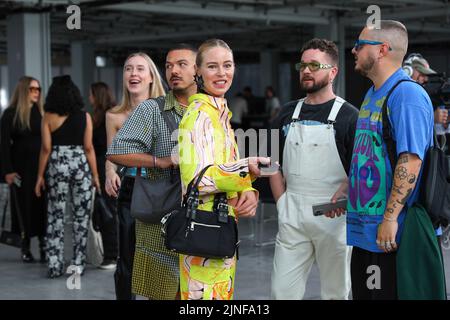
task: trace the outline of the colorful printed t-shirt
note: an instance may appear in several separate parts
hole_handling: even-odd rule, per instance
[[[385,144],[382,139],[382,106],[389,90],[401,79],[411,79],[399,68],[377,91],[372,86],[367,93],[361,107],[358,119],[349,178],[349,199],[347,209],[347,241],[348,245],[359,247],[372,252],[383,252],[376,246],[377,229],[382,220],[390,194],[392,183],[392,170],[388,157]],[[392,93],[388,102],[388,114],[392,129],[392,136],[396,140],[397,156],[404,152],[415,154],[423,161],[427,149],[433,144],[433,108],[429,97],[425,91],[420,85],[410,82],[402,82]],[[397,243],[400,243],[406,209],[406,205],[398,217],[399,226],[396,238]],[[421,172],[414,190],[407,201],[407,205],[412,205],[417,199],[421,176]]]

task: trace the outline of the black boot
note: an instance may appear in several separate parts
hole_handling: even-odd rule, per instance
[[[30,238],[28,237],[24,237],[22,240],[22,247],[21,251],[22,255],[22,261],[25,263],[31,263],[35,262],[35,260],[30,250]]]
[[[47,261],[46,252],[45,248],[46,248],[45,238],[42,236],[40,236],[39,239],[40,257],[40,262],[42,263],[46,263]]]

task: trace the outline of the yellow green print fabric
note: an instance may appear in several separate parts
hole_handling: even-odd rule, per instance
[[[237,192],[253,190],[251,176],[248,169],[248,158],[240,159],[234,133],[230,124],[231,113],[228,108],[225,99],[214,97],[204,94],[196,94],[189,98],[190,105],[179,125],[179,144],[180,166],[182,185],[184,194],[189,183],[205,167],[210,164],[215,164],[207,169],[199,185],[200,201],[199,209],[203,210],[212,211],[214,193],[226,192],[228,200],[237,196]],[[234,214],[231,208],[229,214]]]
[[[231,113],[228,108],[225,99],[214,97],[204,94],[197,94],[190,97],[189,102],[190,104],[179,126],[179,144],[180,166],[183,194],[185,194],[188,185],[206,165],[213,164],[205,173],[199,185],[200,199],[199,210],[212,211],[215,193],[227,192],[227,199],[237,198],[239,192],[252,191],[252,180],[248,166],[248,159],[239,159],[238,149],[230,122]],[[180,285],[181,299],[229,300],[233,298],[233,292],[236,262],[235,257],[228,259],[210,259],[190,256],[180,255]],[[234,216],[234,211],[230,205],[228,213]]]

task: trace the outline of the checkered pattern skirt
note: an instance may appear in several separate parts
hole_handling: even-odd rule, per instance
[[[132,281],[132,290],[134,294],[146,297],[153,300],[174,300],[179,289],[179,256],[176,254],[167,250],[164,245],[163,239],[161,235],[161,226],[158,224],[146,224],[136,220],[136,247],[134,259]]]

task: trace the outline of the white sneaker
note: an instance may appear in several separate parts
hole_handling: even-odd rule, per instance
[[[116,264],[116,260],[105,259],[102,263],[98,268],[105,270],[110,270],[116,268],[117,262]]]

